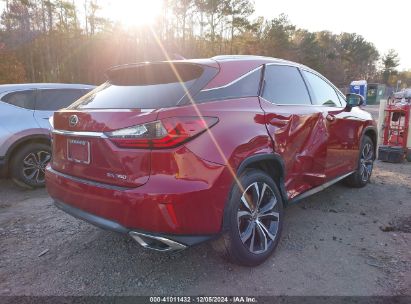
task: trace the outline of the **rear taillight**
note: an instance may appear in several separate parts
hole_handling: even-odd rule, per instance
[[[171,117],[148,123],[117,130],[105,133],[112,142],[119,147],[124,148],[137,148],[146,149],[144,148],[161,149],[175,147],[195,137],[214,125],[218,122],[218,118],[214,117]]]

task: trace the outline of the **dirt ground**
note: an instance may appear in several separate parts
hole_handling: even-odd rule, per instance
[[[7,180],[0,180],[0,295],[255,295],[411,295],[411,163],[391,164],[377,161],[370,184],[361,189],[353,189],[337,184],[287,209],[282,239],[274,255],[265,263],[255,268],[241,267],[227,263],[206,243],[175,254],[167,254],[148,251],[127,237],[101,230],[68,215],[54,207],[45,190],[22,190]]]

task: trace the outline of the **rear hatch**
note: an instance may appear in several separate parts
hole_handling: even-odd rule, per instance
[[[54,114],[53,149],[52,169],[67,175],[91,181],[123,187],[137,187],[147,182],[150,175],[151,159],[151,150],[169,148],[182,143],[189,137],[199,132],[200,128],[198,121],[190,118],[177,118],[173,117],[157,122],[158,109],[173,107],[190,103],[188,96],[193,96],[213,78],[218,71],[216,64],[211,60],[209,64],[186,62],[169,62],[123,66],[114,68],[107,73],[108,81],[81,98],[69,107]],[[214,122],[209,121],[207,126]]]

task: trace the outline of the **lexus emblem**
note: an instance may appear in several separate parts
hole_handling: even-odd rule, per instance
[[[69,118],[69,125],[73,127],[73,126],[77,125],[77,124],[79,120],[77,115],[71,115]]]

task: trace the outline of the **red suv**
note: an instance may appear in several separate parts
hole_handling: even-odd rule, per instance
[[[144,247],[162,251],[180,250],[207,240],[219,238],[216,243],[232,261],[244,265],[258,265],[270,256],[278,243],[283,223],[283,208],[343,179],[351,186],[362,187],[369,181],[373,166],[377,135],[375,124],[370,114],[360,109],[362,96],[350,94],[346,97],[324,77],[307,67],[293,62],[258,56],[219,56],[209,59],[146,63],[120,66],[107,71],[108,81],[81,98],[69,107],[54,114],[54,127],[52,139],[53,158],[46,171],[47,188],[57,207],[74,216],[106,229],[128,234]]]

